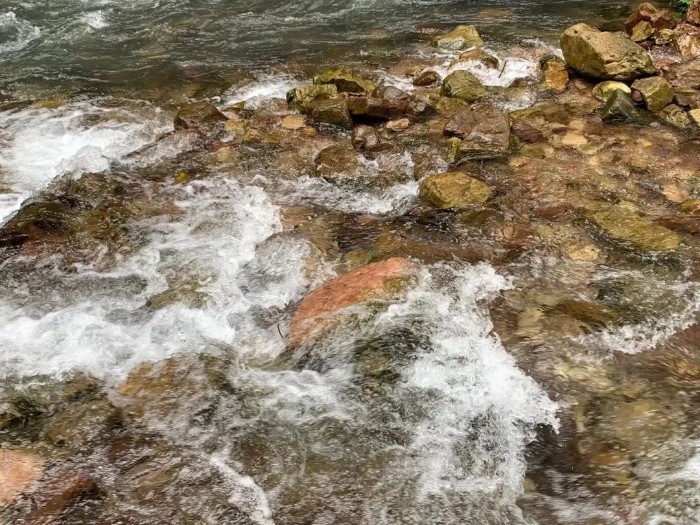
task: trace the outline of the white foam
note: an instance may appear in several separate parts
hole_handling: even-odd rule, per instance
[[[101,10],[86,13],[82,18],[82,22],[84,23],[92,29],[97,30],[102,29],[109,26],[106,17],[105,12]]]
[[[299,81],[288,75],[273,75],[260,78],[235,90],[223,98],[222,105],[226,106],[244,102],[248,108],[254,109],[258,107],[264,102],[270,99],[275,98],[285,99],[288,91],[294,87],[299,85]]]
[[[18,208],[22,201],[33,194],[57,176],[68,173],[100,172],[108,169],[112,161],[119,159],[154,139],[160,133],[168,129],[170,125],[165,115],[149,107],[111,109],[92,103],[73,103],[57,109],[42,109],[28,108],[23,110],[0,113],[0,127],[4,132],[0,140],[0,169],[5,174],[3,184],[9,191],[0,202],[0,222]],[[91,125],[89,119],[100,119]]]
[[[509,87],[515,80],[533,78],[537,75],[537,65],[535,61],[520,58],[507,57],[500,59],[499,68],[488,67],[479,61],[471,60],[456,63],[447,69],[447,74],[451,73],[458,70],[465,70],[471,73],[485,85],[495,87]]]
[[[32,41],[40,37],[41,32],[39,28],[25,20],[18,18],[14,12],[10,11],[0,15],[0,55],[16,52],[26,47]]]
[[[0,346],[3,350],[0,368],[2,375],[62,374],[77,370],[89,372],[99,377],[121,377],[138,362],[163,359],[176,354],[202,351],[215,345],[243,344],[250,339],[261,340],[260,347],[266,348],[266,337],[277,351],[282,343],[276,331],[259,330],[249,312],[257,308],[282,307],[301,293],[306,282],[303,273],[303,256],[306,245],[300,240],[286,246],[286,259],[283,268],[276,259],[261,268],[245,268],[256,257],[256,246],[281,228],[277,209],[259,187],[241,187],[235,181],[221,180],[193,183],[184,189],[178,204],[186,213],[175,222],[165,222],[148,225],[152,230],[149,244],[113,271],[99,273],[83,267],[76,275],[58,275],[65,285],[84,291],[80,298],[52,304],[51,311],[44,311],[45,296],[30,297],[26,306],[20,307],[8,301],[0,301]],[[151,313],[143,309],[147,299],[167,289],[170,283],[196,284],[206,303],[198,307],[175,303]],[[249,291],[247,287],[255,276],[266,284]],[[264,272],[283,274],[280,279],[264,279]],[[132,293],[119,292],[130,287],[138,288]]]

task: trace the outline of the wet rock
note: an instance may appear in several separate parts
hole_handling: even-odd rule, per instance
[[[376,87],[375,83],[363,78],[350,70],[346,68],[330,68],[314,76],[313,83],[317,85],[326,85],[328,84],[335,85],[339,92],[362,94],[368,95],[372,93]]]
[[[289,115],[284,117],[281,123],[281,128],[289,130],[297,130],[305,127],[305,118],[301,115]]]
[[[362,154],[355,150],[344,146],[331,146],[322,150],[318,155],[315,162],[317,174],[327,180],[332,181],[340,181],[347,178],[351,178],[361,170],[364,164]]]
[[[457,98],[469,102],[474,102],[486,94],[487,90],[479,80],[473,75],[467,71],[460,70],[452,73],[445,78],[442,85],[442,94],[447,97]]]
[[[287,341],[290,347],[295,347],[320,334],[334,322],[333,318],[343,309],[372,300],[385,300],[405,290],[413,274],[413,267],[407,259],[393,258],[380,262],[374,263],[352,271],[334,279],[307,295],[301,302],[292,316]]]
[[[614,91],[619,90],[631,95],[632,91],[628,85],[621,82],[613,81],[603,81],[605,82],[598,83],[593,89],[592,93],[597,99],[605,102],[608,98]]]
[[[680,105],[693,108],[700,108],[700,59],[695,59],[690,61],[678,63],[668,67],[667,76],[671,84],[674,89],[676,102]]]
[[[602,110],[601,115],[603,122],[619,122],[642,123],[644,120],[643,116],[632,99],[630,95],[620,90],[614,90],[607,100]]]
[[[443,209],[465,209],[472,205],[486,202],[491,197],[491,190],[486,184],[460,171],[432,175],[421,181],[419,194],[422,198]]]
[[[317,100],[333,98],[338,94],[338,89],[332,83],[327,85],[309,85],[296,87],[288,92],[286,96],[287,102],[291,108],[301,111],[307,111],[310,105]]]
[[[665,123],[674,127],[684,130],[689,130],[693,128],[693,123],[689,115],[679,107],[676,105],[672,104],[667,106],[658,113],[659,118]]]
[[[179,110],[174,120],[174,126],[176,130],[192,129],[206,132],[210,132],[219,125],[228,120],[213,104],[204,101],[202,102],[196,102],[188,105]]]
[[[353,129],[352,138],[352,144],[354,148],[369,151],[375,151],[381,149],[382,146],[379,135],[374,127],[366,125],[358,125]]]
[[[118,393],[122,396],[119,401],[125,415],[139,424],[156,429],[164,424],[188,422],[195,423],[205,420],[219,401],[220,392],[227,389],[227,381],[225,376],[226,362],[224,358],[204,354],[200,355],[184,355],[153,363],[145,363],[132,370],[126,380],[118,386]]]
[[[451,66],[461,63],[468,62],[477,62],[488,68],[495,69],[499,67],[499,59],[483,50],[475,48],[466,51],[460,54],[460,55]]]
[[[531,144],[546,141],[546,135],[542,132],[541,128],[529,123],[525,120],[516,120],[511,126],[511,130],[514,136],[521,142]]]
[[[426,70],[417,75],[413,80],[413,85],[417,87],[421,87],[428,86],[432,85],[436,83],[440,80],[440,75],[436,72],[432,70]]]
[[[21,521],[21,525],[45,525],[55,523],[63,516],[72,509],[83,505],[89,500],[99,499],[101,495],[98,485],[92,478],[82,474],[64,474],[56,477],[42,484],[32,496],[34,509]]]
[[[0,448],[0,507],[1,507],[11,502],[21,493],[37,482],[43,473],[44,462],[43,459],[33,453],[10,449]]]
[[[315,123],[326,124],[348,129],[352,127],[353,122],[349,111],[347,98],[335,98],[327,99],[317,100],[310,104],[310,117]]]
[[[632,33],[632,30],[641,22],[647,22],[654,29],[671,29],[676,26],[676,21],[671,12],[665,9],[659,9],[648,2],[643,2],[637,6],[635,10],[625,23],[625,28],[628,33]]]
[[[674,94],[672,86],[665,78],[656,76],[637,80],[632,85],[632,89],[639,91],[641,94],[645,105],[651,112],[658,112],[672,102]]]
[[[691,120],[695,125],[696,127],[700,128],[700,109],[693,109],[688,112],[688,114]]]
[[[567,89],[569,81],[569,75],[566,65],[564,61],[555,56],[547,56],[540,60],[540,66],[542,73],[542,87],[546,90],[553,93],[563,93]]]
[[[436,36],[432,41],[433,45],[441,49],[455,51],[470,47],[480,47],[484,45],[484,41],[481,38],[475,26],[469,25],[460,25],[445,35]]]
[[[642,21],[635,25],[630,34],[630,39],[637,43],[642,42],[652,37],[654,33],[654,29],[648,21]]]
[[[456,156],[455,161],[470,160],[482,160],[502,158],[509,154],[510,142],[510,123],[508,117],[502,112],[489,106],[479,106],[475,108],[459,113],[449,120],[444,129],[444,135],[451,137],[457,137],[461,139]]]
[[[567,64],[582,75],[603,80],[615,80],[628,81],[655,73],[655,69],[647,51],[621,34],[616,33],[602,32],[585,24],[580,23],[568,28],[562,35],[560,43]]]
[[[407,129],[410,125],[410,120],[407,118],[402,118],[400,119],[393,120],[389,122],[385,126],[387,130],[396,131],[402,131]]]
[[[408,108],[409,101],[405,99],[391,99],[371,97],[353,97],[348,100],[348,109],[353,118],[358,121],[379,121],[395,119],[405,114]]]
[[[54,415],[45,426],[43,435],[46,441],[57,447],[64,447],[74,452],[90,451],[118,427],[121,421],[121,412],[107,400],[103,399],[82,403],[78,403]]]
[[[588,220],[611,241],[616,245],[630,249],[648,252],[668,252],[676,249],[680,243],[680,238],[678,234],[664,227],[657,225],[635,213],[621,208],[610,207],[594,211],[588,211],[584,214]]]

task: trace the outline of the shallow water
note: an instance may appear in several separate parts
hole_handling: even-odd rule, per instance
[[[232,159],[185,133],[170,135],[174,110],[189,99],[212,97],[221,108],[238,102],[279,120],[274,102],[323,64],[356,64],[376,73],[405,57],[433,57],[444,76],[454,55],[436,55],[418,29],[476,23],[503,67],[492,71],[477,63],[461,64],[489,86],[505,89],[518,80],[533,81],[541,51],[556,52],[560,29],[577,20],[614,27],[629,13],[628,1],[497,1],[365,0],[340,1],[108,0],[8,1],[0,9],[0,223],[47,195],[76,218],[56,239],[0,259],[0,415],[10,414],[18,392],[26,392],[52,418],[67,402],[54,400],[64,383],[94,377],[100,393],[122,409],[124,422],[96,437],[52,442],[46,429],[0,427],[0,443],[52,451],[51,473],[66,468],[94,473],[104,490],[104,508],[66,523],[102,523],[414,524],[700,524],[695,346],[700,290],[692,275],[693,255],[687,250],[671,260],[648,260],[611,253],[604,262],[578,262],[550,253],[504,248],[505,227],[489,238],[490,217],[473,221],[424,209],[418,198],[418,158],[434,173],[449,168],[440,154],[413,156],[407,151],[390,151],[365,160],[353,175],[373,184],[334,184],[279,160],[291,144],[245,144]],[[406,296],[352,309],[324,339],[295,350],[285,347],[291,313],[305,294],[367,258],[386,258],[398,251],[422,262]],[[495,101],[506,111],[529,106],[536,98],[526,89]],[[385,82],[413,91],[408,77],[382,73]],[[300,155],[314,156],[308,138],[299,140]],[[519,215],[506,201],[503,222]],[[315,139],[329,145],[338,137],[321,133]],[[390,171],[390,183],[375,182]]]

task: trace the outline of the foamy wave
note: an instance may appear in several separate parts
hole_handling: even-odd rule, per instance
[[[34,26],[27,21],[17,18],[14,12],[10,11],[0,15],[0,55],[18,51],[24,48],[32,41],[40,37],[41,32],[39,28]]]

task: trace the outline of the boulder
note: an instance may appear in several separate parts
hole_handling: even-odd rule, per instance
[[[308,294],[297,307],[291,318],[287,340],[289,346],[296,347],[319,335],[335,323],[336,316],[344,309],[372,300],[386,300],[406,289],[414,272],[411,262],[404,258],[393,258],[367,265],[335,278]]]
[[[432,85],[436,83],[440,80],[440,75],[436,72],[432,70],[425,70],[416,76],[413,80],[413,85],[417,87],[421,87],[428,86]]]
[[[615,207],[607,207],[602,209],[586,211],[585,216],[588,221],[609,240],[615,244],[625,248],[647,252],[668,252],[676,249],[680,243],[680,238],[677,233],[656,224],[631,211]]]
[[[441,92],[444,96],[456,98],[469,102],[474,102],[486,94],[487,90],[479,80],[472,74],[467,71],[460,70],[452,73],[444,79]]]
[[[315,100],[309,107],[310,118],[316,123],[327,124],[347,129],[352,128],[353,122],[349,111],[347,98],[337,98]]]
[[[390,99],[364,96],[362,97],[352,97],[348,99],[348,109],[354,120],[368,122],[390,120],[401,116],[407,112],[409,100],[405,99]]]
[[[464,209],[476,204],[481,204],[487,201],[491,195],[491,190],[486,184],[460,171],[455,171],[429,176],[420,183],[420,197],[443,209]]]
[[[602,110],[601,116],[603,121],[607,123],[614,122],[620,122],[641,123],[645,120],[643,116],[629,94],[620,90],[614,90],[607,100]]]
[[[546,140],[546,136],[540,128],[524,120],[516,120],[511,126],[511,130],[513,134],[517,139],[519,141],[523,143],[532,144],[545,141]]]
[[[676,21],[671,12],[665,9],[658,9],[650,3],[645,2],[638,5],[636,9],[628,19],[625,24],[625,29],[630,35],[634,29],[640,22],[646,22],[652,28],[657,30],[666,29],[671,29],[676,26]]]
[[[700,128],[700,109],[693,109],[688,112],[688,114],[691,120],[695,125],[696,127]]]
[[[631,95],[632,91],[630,87],[622,82],[612,81],[603,81],[605,82],[598,83],[593,89],[592,93],[595,98],[602,101],[606,101],[608,98],[614,91],[619,90]]]
[[[44,469],[44,461],[38,456],[32,453],[23,451],[4,448],[0,448],[0,507],[12,502],[17,496],[32,485],[42,476]]]
[[[212,104],[204,101],[192,103],[180,109],[176,115],[174,121],[174,126],[176,130],[191,129],[203,131],[207,132],[229,119]]]
[[[313,83],[317,85],[335,85],[339,92],[356,93],[369,95],[373,92],[376,86],[372,81],[363,78],[346,68],[330,68],[313,77]]]
[[[338,93],[336,86],[332,84],[324,85],[308,85],[296,87],[288,92],[286,96],[287,102],[291,108],[301,111],[306,111],[313,102],[320,99],[327,99],[335,97]]]
[[[682,62],[672,65],[667,69],[666,74],[675,92],[675,100],[678,105],[695,109],[700,108],[700,59],[695,59],[686,62]]]
[[[499,110],[489,106],[478,107],[455,114],[448,122],[443,131],[444,135],[461,139],[456,158],[457,161],[468,160],[484,160],[502,158],[508,155],[510,146],[510,123],[507,115]]]
[[[645,105],[650,111],[655,112],[659,111],[672,102],[674,95],[673,89],[669,81],[662,77],[657,76],[636,80],[632,85],[632,89],[636,90],[640,92]]]
[[[366,125],[360,125],[353,128],[352,139],[352,144],[354,148],[369,151],[374,151],[381,148],[381,143],[379,135],[374,127]]]
[[[556,56],[550,55],[540,60],[540,66],[542,73],[542,87],[547,91],[554,93],[563,93],[567,88],[569,80],[569,74],[565,62]]]
[[[612,80],[629,81],[637,78],[654,74],[656,70],[647,51],[620,33],[602,32],[586,24],[581,23],[568,28],[562,35],[560,43],[567,64],[582,75],[603,80]]]
[[[484,42],[481,38],[475,26],[471,25],[459,25],[447,34],[437,36],[432,40],[433,45],[441,49],[455,51],[470,47],[480,47],[484,45]]]

